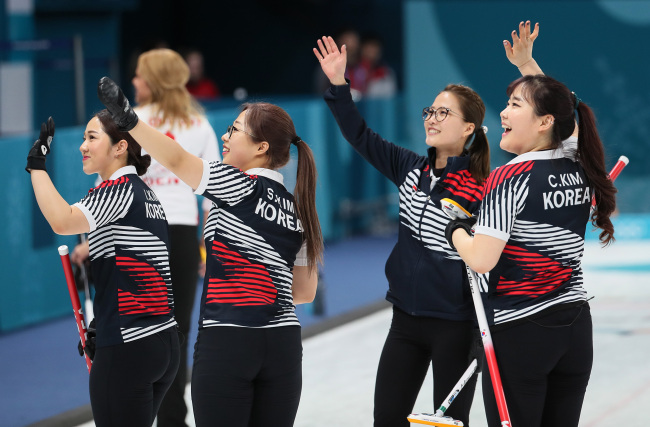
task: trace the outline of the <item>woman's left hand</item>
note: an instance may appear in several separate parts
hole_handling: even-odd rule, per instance
[[[512,46],[508,40],[503,40],[506,56],[511,63],[519,68],[532,60],[533,44],[539,33],[539,23],[535,24],[534,30],[531,34],[531,24],[529,20],[524,23],[522,20],[519,25],[519,36],[516,30],[512,31],[512,37],[513,41]]]
[[[340,51],[332,37],[325,36],[321,39],[317,40],[318,48],[313,48],[313,52],[319,61],[322,69],[330,81],[331,85],[344,85],[347,83],[345,79],[345,74],[347,59],[347,50],[345,45],[342,45]]]
[[[50,147],[55,131],[55,125],[52,117],[48,117],[47,123],[42,123],[39,137],[35,142],[29,152],[27,159],[26,171],[31,173],[31,170],[41,170],[46,171],[45,163],[46,157],[51,151]]]

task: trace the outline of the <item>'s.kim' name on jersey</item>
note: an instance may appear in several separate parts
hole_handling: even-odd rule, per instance
[[[295,215],[295,210],[293,201],[274,195],[273,189],[269,188],[267,191],[267,197],[269,201],[262,198],[259,199],[254,212],[269,221],[274,222],[291,230],[302,231],[302,226],[300,221]]]

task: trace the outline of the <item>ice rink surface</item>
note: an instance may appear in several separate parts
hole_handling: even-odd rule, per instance
[[[650,419],[650,254],[650,245],[645,241],[633,242],[619,242],[603,250],[594,242],[588,242],[584,259],[585,281],[589,295],[595,297],[590,302],[594,325],[594,365],[584,404],[580,427],[646,427]],[[377,362],[391,321],[391,309],[387,308],[355,321],[304,340],[303,391],[295,427],[359,427],[372,425],[373,393]],[[425,381],[413,412],[433,412],[432,393],[432,380],[430,375]],[[471,417],[471,427],[486,427],[480,386],[477,386]],[[187,423],[194,425],[191,413]],[[189,402],[189,386],[186,395]],[[84,427],[93,426],[88,422]]]

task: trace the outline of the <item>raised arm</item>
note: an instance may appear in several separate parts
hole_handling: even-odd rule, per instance
[[[533,44],[539,33],[539,23],[535,24],[534,30],[531,34],[531,25],[530,21],[522,22],[519,25],[519,36],[516,30],[512,31],[512,45],[508,40],[504,40],[503,43],[506,55],[509,61],[518,68],[522,75],[527,75],[544,74],[543,72],[532,56]]]
[[[317,40],[318,48],[313,48],[313,51],[319,62],[323,71],[328,78],[331,84],[339,86],[347,83],[345,79],[345,73],[347,61],[347,49],[345,45],[342,45],[340,52],[333,38],[328,36],[323,36],[322,39]]]
[[[175,141],[143,122],[139,120],[122,91],[109,77],[103,77],[98,83],[98,96],[100,100],[107,108],[120,130],[129,132],[138,143],[154,158],[192,188],[196,189],[200,183],[203,171],[203,163],[202,159],[188,152]]]
[[[55,234],[69,235],[90,232],[90,227],[84,215],[77,207],[71,206],[67,203],[56,189],[47,172],[45,166],[46,156],[50,153],[55,127],[54,120],[50,117],[47,122],[42,124],[39,138],[32,147],[28,155],[26,170],[30,173],[35,196],[39,207]]]

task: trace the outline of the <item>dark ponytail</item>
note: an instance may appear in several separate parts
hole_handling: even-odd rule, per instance
[[[479,126],[474,133],[474,138],[468,150],[470,157],[470,164],[469,169],[470,173],[477,181],[481,185],[490,173],[490,153],[488,140],[483,126]]]
[[[99,120],[104,131],[110,138],[113,145],[121,140],[125,140],[128,144],[127,149],[127,164],[135,167],[138,175],[140,176],[146,173],[147,170],[151,163],[151,156],[147,154],[142,156],[141,152],[141,148],[140,144],[136,142],[134,138],[127,132],[120,131],[107,110],[103,109],[95,115]]]
[[[298,153],[297,177],[294,192],[297,214],[302,224],[307,250],[308,266],[312,269],[316,268],[318,263],[322,263],[323,245],[323,239],[315,202],[317,175],[315,160],[311,149],[297,134],[292,120],[288,113],[280,107],[269,103],[247,103],[242,106],[242,111],[246,111],[246,125],[252,135],[257,136],[251,138],[256,142],[267,141],[269,146],[267,153],[269,157],[268,168],[273,169],[279,169],[289,162],[291,145],[296,145]]]
[[[577,151],[578,159],[583,167],[590,183],[593,187],[596,204],[596,208],[592,213],[590,219],[593,225],[603,230],[598,237],[605,246],[614,241],[614,228],[610,218],[616,207],[615,196],[617,191],[609,177],[605,167],[605,158],[604,147],[597,131],[595,117],[590,107],[581,102],[577,105],[578,119],[578,146]]]
[[[454,94],[459,102],[462,116],[469,122],[473,123],[475,127],[473,135],[469,135],[465,143],[465,149],[467,149],[470,156],[470,160],[469,171],[473,178],[481,185],[490,173],[490,157],[489,144],[484,130],[482,126],[485,114],[485,106],[479,95],[473,90],[467,86],[455,84],[449,84],[444,88],[442,92],[448,92]]]
[[[298,152],[298,159],[296,183],[294,193],[298,215],[302,223],[307,243],[307,247],[309,266],[315,268],[317,263],[322,263],[323,242],[322,233],[316,209],[315,197],[317,178],[317,172],[312,150],[303,140],[298,137],[294,143]]]

